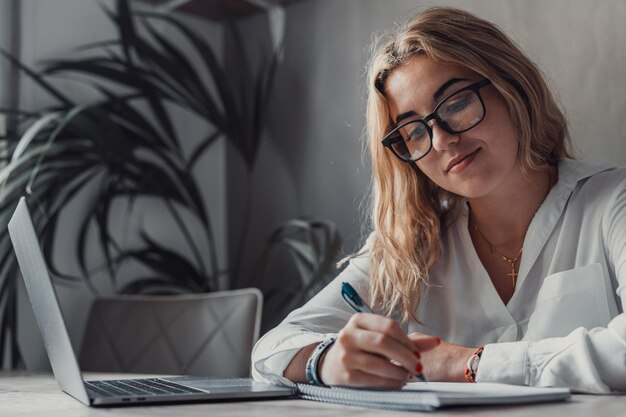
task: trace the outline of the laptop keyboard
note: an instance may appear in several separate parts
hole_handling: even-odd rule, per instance
[[[204,393],[202,391],[182,385],[156,378],[149,379],[94,381],[86,381],[85,385],[90,397],[107,397],[136,396],[171,395],[191,393]]]

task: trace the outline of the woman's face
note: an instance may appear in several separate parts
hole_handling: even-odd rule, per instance
[[[484,197],[513,184],[506,180],[522,175],[517,160],[518,141],[507,106],[503,98],[491,84],[479,89],[486,108],[485,118],[471,130],[458,134],[450,134],[445,131],[434,121],[430,121],[433,131],[432,148],[428,154],[416,163],[419,169],[439,186],[451,192],[471,199]],[[392,119],[396,122],[399,115],[414,112],[419,119],[431,113],[439,101],[462,88],[481,80],[483,77],[464,67],[436,62],[425,56],[421,55],[411,59],[391,73],[386,82],[385,94],[389,102]]]

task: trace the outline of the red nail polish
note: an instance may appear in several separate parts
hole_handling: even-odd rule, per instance
[[[441,343],[441,339],[438,337],[436,337],[437,346],[438,345]]]
[[[416,366],[416,371],[417,373],[421,373],[423,369],[423,367],[421,363],[418,363]]]
[[[421,357],[420,352],[416,351],[414,353],[417,359],[420,359]]]

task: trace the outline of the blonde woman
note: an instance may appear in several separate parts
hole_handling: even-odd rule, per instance
[[[360,253],[352,257],[348,266],[328,287],[257,342],[253,355],[253,376],[260,380],[374,387],[400,387],[420,374],[430,381],[485,381],[542,386],[566,386],[581,392],[604,393],[626,389],[626,215],[626,169],[585,164],[572,160],[566,122],[536,65],[496,26],[469,13],[451,8],[432,8],[418,15],[381,47],[372,59],[368,84],[368,145],[372,163],[371,235]],[[342,281],[351,283],[377,314],[352,312],[339,295]]]

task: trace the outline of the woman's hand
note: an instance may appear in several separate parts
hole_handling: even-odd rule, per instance
[[[436,381],[465,382],[465,371],[468,360],[476,350],[475,348],[451,344],[443,341],[436,348],[429,350],[422,355],[423,375],[427,381]],[[432,337],[419,333],[411,333],[407,336],[417,346],[421,344],[423,339]]]
[[[421,335],[413,339],[409,338],[395,321],[378,315],[366,313],[358,313],[353,315],[346,325],[339,333],[336,341],[321,358],[318,372],[322,381],[328,385],[339,385],[392,388],[400,388],[417,374],[422,372],[421,352],[426,352],[438,345],[440,339],[436,337]]]

